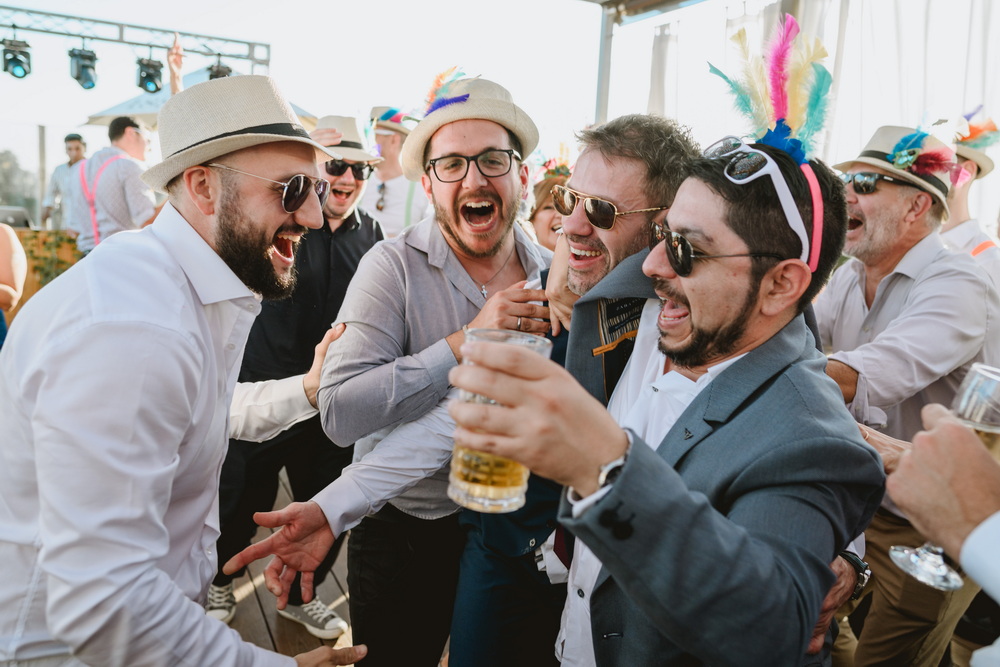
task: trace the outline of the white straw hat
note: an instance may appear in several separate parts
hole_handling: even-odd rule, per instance
[[[538,130],[531,118],[513,102],[510,93],[499,84],[480,78],[467,78],[454,81],[448,90],[448,97],[455,100],[430,111],[407,136],[401,151],[401,162],[404,173],[409,180],[418,181],[424,171],[424,153],[427,144],[436,131],[445,125],[459,120],[478,119],[493,121],[511,131],[519,139],[522,159],[533,152],[538,142]]]
[[[342,155],[342,159],[360,162],[380,163],[384,159],[378,156],[374,144],[374,139],[372,123],[363,124],[361,120],[353,117],[328,115],[323,117],[318,120],[316,129],[325,129],[330,128],[338,130],[343,136],[340,142],[330,147]]]
[[[341,159],[340,154],[315,142],[300,124],[295,114],[270,77],[254,74],[216,79],[195,85],[171,97],[164,105],[158,114],[158,130],[163,160],[142,174],[142,179],[153,189],[163,191],[168,183],[187,168],[208,162],[234,151],[272,142],[291,141],[310,145],[323,155],[322,159]]]

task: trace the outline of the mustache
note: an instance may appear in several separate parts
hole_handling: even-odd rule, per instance
[[[659,295],[664,295],[668,299],[686,307],[689,305],[684,297],[676,290],[672,286],[668,281],[662,278],[653,278],[653,287],[655,292]]]
[[[307,233],[309,229],[296,223],[283,225],[276,233],[276,236],[283,233],[288,234],[298,234],[303,235]]]

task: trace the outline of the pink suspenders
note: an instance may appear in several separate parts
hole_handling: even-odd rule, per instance
[[[126,157],[123,155],[117,155],[104,162],[99,169],[95,177],[93,189],[88,188],[85,176],[85,167],[87,160],[85,159],[80,161],[80,178],[82,190],[89,207],[95,246],[100,242],[96,212],[96,193],[99,180],[103,172],[111,162]]]

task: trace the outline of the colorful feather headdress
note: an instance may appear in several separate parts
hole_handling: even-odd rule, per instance
[[[916,132],[904,136],[898,141],[886,158],[895,168],[923,177],[932,176],[937,173],[944,172],[948,173],[953,186],[961,185],[968,180],[969,174],[955,162],[955,152],[946,146],[935,148],[926,146],[926,140],[931,134],[918,128]]]
[[[709,62],[710,72],[724,79],[733,95],[736,108],[752,122],[752,134],[758,141],[787,152],[801,165],[815,152],[815,139],[825,124],[832,76],[820,61],[828,55],[818,38],[810,40],[800,34],[799,23],[788,13],[763,57],[751,53],[745,28],[741,29],[732,38],[740,50],[744,64],[741,78],[730,78]]]
[[[816,136],[825,123],[832,78],[829,72],[820,62],[828,54],[818,39],[808,40],[800,35],[800,26],[791,14],[786,14],[763,57],[751,53],[745,29],[740,29],[732,39],[739,47],[744,63],[742,78],[732,79],[709,63],[710,72],[722,78],[734,96],[736,108],[751,121],[754,135],[758,142],[786,152],[798,163],[809,185],[812,204],[812,240],[808,244],[808,266],[814,273],[818,268],[823,226],[823,201],[819,183],[808,161],[813,152]],[[807,239],[796,212],[785,211],[789,224],[802,240],[804,258]]]
[[[970,113],[963,115],[968,124],[968,130],[956,138],[957,143],[964,146],[981,151],[999,142],[1000,142],[1000,132],[992,119],[988,118],[981,123],[977,124],[972,123],[972,118],[976,116],[982,109],[982,105],[980,105]]]
[[[424,113],[424,117],[445,106],[466,101],[470,94],[458,95],[453,95],[452,85],[467,76],[459,67],[455,66],[438,74],[435,79],[426,98],[426,107]]]

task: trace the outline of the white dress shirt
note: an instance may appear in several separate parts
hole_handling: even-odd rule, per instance
[[[1000,286],[1000,247],[996,238],[990,236],[984,231],[976,219],[970,219],[941,234],[941,237],[947,246],[960,251],[970,253],[979,265],[983,267],[993,280],[995,285]]]
[[[675,371],[664,373],[665,357],[656,347],[659,336],[657,321],[661,305],[659,299],[649,299],[643,309],[633,351],[609,402],[608,411],[621,426],[638,436],[651,447],[657,448],[676,421],[704,388],[724,370],[745,355],[740,355],[710,367],[696,382]],[[569,575],[567,595],[556,645],[556,656],[564,667],[596,667],[591,626],[590,599],[602,566],[601,562],[582,541],[576,540]],[[580,516],[609,491],[609,486],[580,500],[572,489],[566,490],[575,516]]]
[[[200,603],[217,568],[218,482],[230,430],[229,409],[248,333],[260,303],[189,224],[168,204],[152,227],[116,235],[26,303],[0,352],[0,550],[7,572],[0,582],[0,662],[74,654],[67,664],[120,665],[294,665],[293,660],[242,642],[237,632],[205,614]],[[243,421],[240,437],[254,436],[251,422]],[[246,398],[260,392],[251,387],[240,394]]]
[[[974,529],[964,542],[960,556],[960,562],[967,575],[979,583],[984,591],[996,601],[1000,601],[1000,512],[997,512]],[[992,645],[974,652],[971,663],[972,667],[997,667],[1000,663],[1000,639]]]

